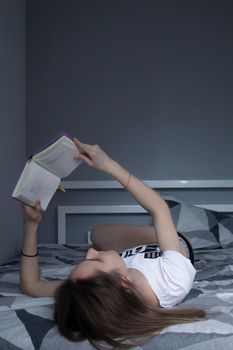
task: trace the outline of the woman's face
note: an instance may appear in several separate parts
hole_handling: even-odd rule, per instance
[[[83,261],[74,268],[69,275],[69,278],[73,280],[80,279],[88,278],[93,276],[99,272],[103,272],[110,273],[111,271],[115,271],[119,272],[123,276],[127,275],[128,270],[124,262],[121,258],[116,252],[112,250],[106,251],[98,251],[92,248],[90,248],[87,252],[85,260]]]

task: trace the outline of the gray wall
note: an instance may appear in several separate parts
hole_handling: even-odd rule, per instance
[[[85,142],[100,144],[113,157],[142,179],[231,179],[233,172],[232,152],[233,140],[232,135],[233,121],[232,117],[233,105],[232,93],[233,81],[233,23],[232,19],[233,1],[183,0],[179,1],[117,0],[89,0],[83,1],[71,0],[27,1],[27,114],[26,135],[28,155],[63,129],[76,136]],[[56,217],[55,206],[63,204],[73,204],[83,200],[98,203],[104,199],[95,193],[84,194],[79,192],[55,196],[42,224],[41,241],[54,241],[56,236],[56,228],[54,224]],[[107,179],[106,175],[82,166],[69,178],[79,180]],[[106,194],[105,201],[111,201],[111,195]],[[123,201],[130,201],[128,196],[124,195]]]
[[[21,245],[22,231],[22,221],[19,203],[11,199],[11,193],[16,182],[16,178],[21,170],[25,155],[25,1],[13,0],[6,1],[2,0],[0,2],[0,119],[1,123],[0,134],[1,183],[1,195],[0,199],[1,207],[0,253],[0,263],[13,256],[18,253]]]

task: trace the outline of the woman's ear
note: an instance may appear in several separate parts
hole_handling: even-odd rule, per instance
[[[131,288],[133,284],[131,276],[127,275],[123,275],[125,276],[121,276],[121,286],[125,289],[131,289]]]

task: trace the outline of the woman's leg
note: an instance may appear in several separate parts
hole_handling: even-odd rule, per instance
[[[91,238],[93,244],[96,249],[101,250],[114,250],[118,252],[124,251],[126,249],[134,247],[139,245],[146,244],[158,244],[157,236],[153,226],[129,225],[117,225],[97,225],[92,229]]]
[[[97,225],[93,227],[91,234],[91,238],[94,248],[98,250],[114,250],[118,252],[121,252],[127,249],[141,245],[148,244],[158,244],[157,235],[153,226],[133,225],[121,225],[117,224],[113,225],[109,225]],[[185,257],[189,258],[189,252],[187,246],[183,240],[180,241],[181,248],[181,252]]]

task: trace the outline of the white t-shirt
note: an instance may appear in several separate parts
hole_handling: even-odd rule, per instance
[[[121,253],[120,255],[124,261],[127,267],[139,270],[147,279],[151,287],[159,301],[161,307],[166,308],[172,307],[181,302],[189,292],[192,286],[196,271],[190,260],[178,252],[173,250],[166,250],[161,254],[158,245],[143,245],[134,248],[128,249]]]

